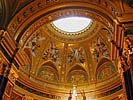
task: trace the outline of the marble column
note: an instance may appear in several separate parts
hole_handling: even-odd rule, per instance
[[[2,100],[10,100],[12,92],[13,92],[13,87],[14,89],[15,82],[18,77],[17,71],[16,71],[12,68],[10,71],[10,73],[8,77],[8,80],[4,93]]]
[[[126,55],[124,55],[120,57],[121,59],[121,67],[122,71],[121,69],[121,74],[123,82],[123,86],[126,92],[127,100],[133,100],[133,95],[132,97],[133,92],[132,81],[132,72],[131,74],[132,66],[132,60],[130,58],[130,54],[126,52]]]
[[[8,81],[8,77],[10,70],[10,68],[7,63],[3,62],[5,63],[2,62],[0,65],[0,100],[2,100],[3,95]]]
[[[12,88],[13,85],[12,80],[11,82],[9,75],[10,77],[12,72],[10,72],[11,68],[13,68],[14,57],[15,57],[18,50],[17,46],[14,51],[9,51],[14,53],[12,55],[10,58],[7,52],[8,50],[6,47],[10,46],[9,47],[13,45],[13,42],[11,41],[9,36],[7,32],[2,30],[0,30],[0,56],[1,54],[0,58],[1,56],[0,65],[0,100],[8,100],[9,97],[10,99],[10,92],[7,97],[7,94],[5,97],[5,93],[7,86],[9,89]],[[8,42],[5,40],[9,40]],[[16,68],[15,65],[14,68]]]

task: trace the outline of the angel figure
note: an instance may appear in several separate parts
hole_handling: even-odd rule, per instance
[[[39,34],[37,34],[32,37],[32,38],[27,44],[24,48],[30,48],[32,52],[32,54],[35,58],[36,54],[36,49],[39,48],[40,48],[40,44],[36,43],[39,41],[45,40],[47,38],[43,37],[40,37]]]
[[[72,49],[74,48],[70,47],[70,51],[71,51],[70,55],[68,57],[68,63],[70,63],[71,64],[73,60],[77,61],[81,61],[79,62],[84,63],[85,59],[84,58],[84,51],[81,51],[82,48],[81,47],[77,49]]]
[[[59,52],[60,54],[59,48],[55,47],[57,46],[55,45],[51,42],[50,43],[50,49],[49,47],[46,51],[45,49],[42,59],[47,60],[49,58],[56,63],[56,66],[60,66],[60,61]]]

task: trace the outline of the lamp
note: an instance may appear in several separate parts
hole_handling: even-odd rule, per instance
[[[77,95],[76,90],[77,89],[76,85],[73,85],[73,91],[72,96],[72,100],[76,100],[77,99]]]
[[[75,85],[73,85],[73,89],[72,94],[70,89],[70,95],[68,99],[69,100],[77,100],[77,86]],[[83,100],[86,100],[86,98],[84,90],[83,91],[82,93],[80,90],[80,93],[83,98]]]

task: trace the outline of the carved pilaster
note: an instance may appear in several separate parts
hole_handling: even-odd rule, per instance
[[[133,86],[133,71],[132,73],[133,69],[133,36],[131,35],[127,35],[125,38],[124,46],[123,53],[123,54],[126,59],[126,63],[128,64],[128,69],[129,67],[131,75],[132,83]]]
[[[5,91],[6,85],[7,85],[8,77],[10,71],[10,68],[7,63],[5,62],[4,61],[1,63],[1,66],[0,66],[0,100],[2,100],[2,97],[3,97],[4,91]],[[8,98],[5,99],[5,100],[8,100]],[[4,99],[3,100],[4,100]]]
[[[18,50],[18,49],[15,44],[9,36],[7,32],[2,30],[0,30],[0,53],[2,56],[2,60],[0,60],[0,100],[8,100],[10,97],[15,81],[16,80],[15,71],[14,72],[12,71],[10,72],[11,69],[14,61],[14,58]],[[11,53],[9,54],[8,56],[8,54],[7,52]],[[8,49],[11,48],[10,50]],[[9,57],[10,54],[11,56],[10,55]]]
[[[118,61],[119,59],[118,67],[119,65],[118,69],[121,74],[121,77],[123,85],[123,89],[124,89],[126,94],[127,100],[132,100],[133,98],[132,96],[133,92],[132,86],[133,86],[133,62],[132,64],[133,60],[132,58],[133,52],[133,37],[132,32],[133,34],[133,27],[132,29],[133,24],[122,24],[124,25],[120,25],[120,31],[117,33],[121,35],[120,38],[119,37],[117,41],[119,42],[115,42],[114,40],[111,41],[113,45],[117,48],[118,52]]]
[[[0,75],[4,77],[7,77],[9,74],[10,69],[6,63],[1,62],[0,67]]]
[[[5,91],[4,90],[4,95],[2,100],[10,100],[11,96],[15,83],[15,82],[18,77],[18,75],[16,71],[12,68],[10,71],[10,74],[8,76],[8,80]]]
[[[0,65],[0,88],[1,90],[4,80],[4,78],[7,78],[9,74],[10,69],[7,63],[3,62],[1,62]]]
[[[133,99],[132,94],[133,90],[132,89],[132,77],[131,79],[132,75],[131,71],[132,69],[132,61],[131,56],[133,52],[133,48],[132,48],[130,39],[127,37],[125,37],[124,40],[124,45],[122,55],[120,56],[121,66],[121,75],[123,83],[124,90],[126,91],[126,95],[128,100],[132,100]]]
[[[125,94],[125,99],[124,100],[127,100],[126,90],[125,81],[123,73],[124,73],[126,69],[125,65],[125,61],[121,58],[123,57],[119,57],[119,59],[118,70],[120,74],[123,87],[123,91]],[[121,97],[123,95],[120,95],[119,98],[121,100],[123,100]]]

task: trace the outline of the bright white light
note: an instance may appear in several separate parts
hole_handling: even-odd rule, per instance
[[[76,90],[76,86],[74,84],[73,89],[72,100],[76,100],[77,94]]]
[[[69,18],[65,18],[59,19],[55,21],[53,21],[53,24],[58,28],[61,30],[68,32],[76,32],[80,31],[84,29],[90,24],[91,20],[92,19],[81,17],[67,17]]]

